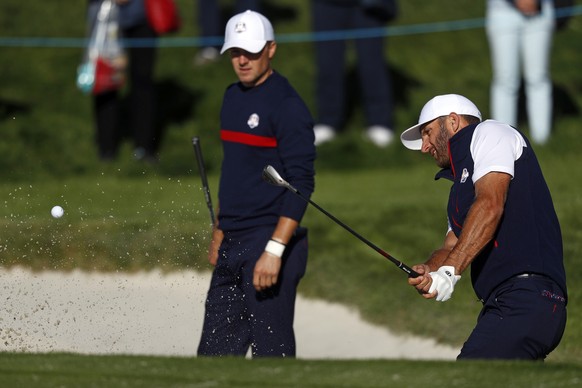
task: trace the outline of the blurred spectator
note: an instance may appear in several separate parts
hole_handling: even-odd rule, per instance
[[[534,142],[540,144],[546,143],[550,135],[552,118],[552,83],[550,77],[550,55],[555,25],[555,13],[553,0],[487,0],[486,29],[490,47],[493,76],[491,87],[491,117],[514,126],[518,125],[518,102],[522,71],[523,75],[527,114],[531,137]]]
[[[393,102],[391,81],[384,58],[384,37],[374,37],[354,40],[357,57],[357,69],[362,93],[364,113],[367,125],[365,136],[377,146],[385,147],[393,141]],[[333,140],[338,132],[345,124],[346,98],[345,86],[346,40],[319,40],[315,42],[316,54],[316,88],[317,124],[314,128],[317,145]],[[396,16],[396,0],[312,0],[313,29],[317,33],[342,30],[380,28]]]
[[[202,65],[216,61],[220,55],[219,51],[222,43],[222,36],[224,33],[225,24],[222,19],[222,14],[218,0],[198,0],[198,21],[200,28],[200,34],[202,38],[220,37],[214,45],[202,47],[195,57],[194,61],[195,65]],[[235,0],[234,13],[237,14],[247,10],[252,10],[260,12],[259,4],[259,0]]]
[[[155,45],[126,48],[129,60],[128,73],[128,79],[129,89],[128,93],[129,107],[128,124],[134,143],[134,157],[138,160],[143,160],[149,162],[156,162],[158,141],[155,124],[156,99],[153,75],[156,53]],[[104,161],[110,161],[116,159],[121,141],[125,131],[121,121],[121,106],[120,91],[115,90],[95,95],[93,100],[96,121],[98,150],[100,159]],[[119,22],[123,38],[130,39],[136,38],[145,39],[154,39],[157,35],[147,21],[143,0],[114,0],[119,6]],[[89,0],[89,20],[91,24],[103,0]]]

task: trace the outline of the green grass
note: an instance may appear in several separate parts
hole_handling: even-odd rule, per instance
[[[0,355],[0,382],[3,386],[50,387],[70,387],[74,386],[93,387],[231,387],[388,387],[481,387],[504,386],[533,388],[574,387],[580,384],[582,374],[578,364],[545,364],[518,362],[437,362],[419,361],[415,362],[371,360],[349,361],[312,361],[264,359],[251,361],[229,358],[220,359],[166,358],[112,356],[83,356],[63,354],[53,354],[50,358],[38,355]]]
[[[188,268],[205,270],[209,268],[205,261],[209,220],[198,177],[169,178],[147,173],[141,179],[107,174],[100,178],[76,178],[61,183],[43,181],[28,185],[7,182],[0,187],[0,193],[6,200],[0,211],[0,229],[6,245],[0,252],[0,261],[4,266],[23,265],[38,269],[125,271],[159,268],[170,272]],[[431,336],[443,342],[458,345],[465,339],[472,327],[479,307],[467,276],[459,284],[452,302],[440,304],[422,300],[405,282],[404,274],[390,263],[310,206],[304,222],[310,230],[310,253],[309,270],[299,289],[302,294],[343,303],[356,308],[369,320],[399,331]],[[427,160],[404,169],[390,168],[373,170],[340,172],[326,171],[318,174],[315,201],[394,256],[410,264],[421,262],[432,249],[440,244],[445,230],[444,213],[448,183],[431,181],[435,167]],[[582,274],[574,263],[581,250],[580,240],[582,197],[570,182],[582,180],[582,171],[566,168],[579,160],[575,154],[542,157],[563,229],[566,264],[569,284],[576,284]],[[581,362],[580,344],[580,290],[570,286],[570,314],[565,340],[551,358]],[[49,210],[57,202],[65,208],[65,217],[52,219]],[[215,197],[217,175],[210,175],[210,184]]]
[[[23,266],[38,270],[136,271],[159,268],[165,271],[209,270],[206,260],[209,220],[190,140],[195,134],[201,137],[215,200],[222,151],[216,131],[223,90],[234,78],[228,61],[223,60],[212,66],[192,67],[196,47],[160,47],[156,76],[164,135],[159,166],[140,165],[131,160],[131,144],[124,144],[119,162],[101,166],[96,156],[90,99],[75,88],[75,73],[82,56],[81,48],[3,47],[0,59],[0,266]],[[579,47],[582,19],[576,16],[568,29],[555,35],[552,68],[556,103],[554,132],[548,145],[536,149],[555,201],[562,229],[570,295],[568,324],[563,342],[545,364],[372,361],[258,361],[102,356],[0,354],[0,386],[210,386],[408,386],[446,385],[579,386],[582,361],[582,292],[576,286],[582,279],[578,258],[582,256],[582,204],[579,141],[582,94]],[[380,151],[362,140],[363,117],[360,105],[351,103],[346,128],[337,141],[318,149],[315,201],[394,256],[411,265],[423,261],[428,253],[441,243],[445,230],[445,203],[449,184],[432,180],[436,168],[430,160],[397,144]],[[442,305],[421,299],[405,282],[404,273],[311,207],[303,221],[310,230],[310,254],[308,271],[299,288],[302,295],[343,303],[359,310],[366,319],[399,332],[433,337],[443,343],[459,345],[471,331],[479,309],[467,275],[460,281],[452,300]],[[390,37],[385,48],[395,84],[395,115],[397,132],[416,122],[420,107],[435,94],[457,92],[473,98],[487,117],[490,74],[488,49],[483,28]],[[3,0],[0,6],[0,37],[84,37],[84,3]],[[470,0],[400,1],[401,16],[394,26],[482,18],[484,5]],[[288,77],[313,111],[313,47],[308,43],[281,43],[274,67]],[[308,1],[266,0],[278,34],[310,31]],[[197,35],[192,2],[178,0],[185,23],[177,38]],[[65,207],[65,216],[57,220],[50,217],[50,208],[57,203]],[[349,82],[351,96],[358,96],[357,82]],[[519,128],[529,132],[524,119]]]
[[[33,184],[3,185],[0,190],[5,200],[0,222],[6,247],[1,254],[3,265],[8,266],[17,264],[30,266],[37,269],[56,269],[69,270],[75,268],[106,271],[132,271],[145,268],[159,267],[169,270],[176,270],[198,264],[191,257],[198,257],[198,251],[206,248],[206,232],[208,216],[199,214],[205,209],[199,199],[203,197],[200,185],[194,183],[194,178],[163,178],[155,175],[150,178],[122,178],[106,175],[101,178],[76,178],[57,184],[53,181],[43,181]],[[52,219],[49,208],[58,203],[66,210],[62,219]]]
[[[0,59],[0,122],[3,138],[0,144],[0,177],[3,181],[75,176],[98,175],[101,170],[93,143],[94,129],[90,98],[75,88],[75,73],[83,54],[82,47],[3,47]],[[487,117],[490,71],[487,41],[482,27],[457,31],[424,33],[390,37],[386,44],[386,54],[394,84],[396,130],[401,131],[417,119],[420,107],[435,94],[453,92],[464,94],[473,99]],[[182,176],[193,170],[192,151],[189,139],[195,135],[201,136],[209,171],[217,171],[221,160],[220,142],[217,136],[218,114],[224,88],[235,79],[228,60],[224,59],[211,66],[197,67],[192,65],[196,47],[164,47],[159,49],[156,77],[159,100],[159,125],[163,133],[159,172],[167,176]],[[85,3],[66,4],[62,1],[28,2],[25,8],[16,0],[4,0],[0,6],[0,37],[83,37],[85,33]],[[412,156],[404,149],[379,152],[359,145],[364,124],[354,66],[356,59],[352,53],[349,58],[349,92],[348,119],[344,133],[339,141],[320,150],[317,169],[364,169],[399,163],[403,166]],[[575,17],[568,30],[555,34],[552,72],[556,93],[556,120],[579,118],[582,78],[577,70],[578,35],[582,26],[581,18]],[[433,23],[483,18],[484,5],[475,6],[470,0],[457,1],[445,0],[434,3],[418,0],[401,1],[401,16],[392,26],[429,25]],[[309,43],[280,43],[273,66],[287,77],[314,111],[314,83],[313,46]],[[281,34],[310,31],[309,1],[266,0],[267,11],[272,15],[276,31]],[[183,30],[169,38],[189,38],[199,34],[191,2],[179,0],[183,18]],[[129,177],[135,174],[128,144],[118,164]],[[527,132],[526,122],[520,127]]]

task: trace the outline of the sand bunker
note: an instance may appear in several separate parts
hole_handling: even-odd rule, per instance
[[[19,352],[71,352],[87,354],[130,354],[170,356],[195,356],[201,330],[205,297],[211,274],[192,271],[183,271],[167,274],[158,271],[129,274],[124,273],[108,274],[75,271],[67,273],[52,271],[36,273],[20,268],[8,270],[0,268],[0,351]],[[383,327],[372,325],[362,320],[358,313],[342,305],[298,297],[295,322],[297,342],[297,357],[304,359],[455,359],[458,349],[436,344],[433,340],[407,336],[396,336]]]

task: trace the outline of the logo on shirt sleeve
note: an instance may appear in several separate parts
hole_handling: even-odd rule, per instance
[[[462,174],[461,176],[460,183],[465,183],[469,176],[469,173],[467,169],[465,168],[463,168]]]

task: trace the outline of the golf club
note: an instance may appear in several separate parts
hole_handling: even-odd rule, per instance
[[[195,136],[192,140],[202,183],[206,202],[207,206],[209,210],[211,220],[211,224],[214,230],[215,222],[215,216],[211,198],[210,190],[208,184],[206,170],[202,153],[200,141],[199,137]]]
[[[310,199],[301,194],[298,190],[282,178],[275,168],[268,164],[263,171],[263,179],[268,182],[276,186],[283,187],[291,191],[316,208],[346,230],[393,263],[410,277],[415,278],[419,276],[417,272],[413,270],[405,264],[395,258],[365,238]]]

